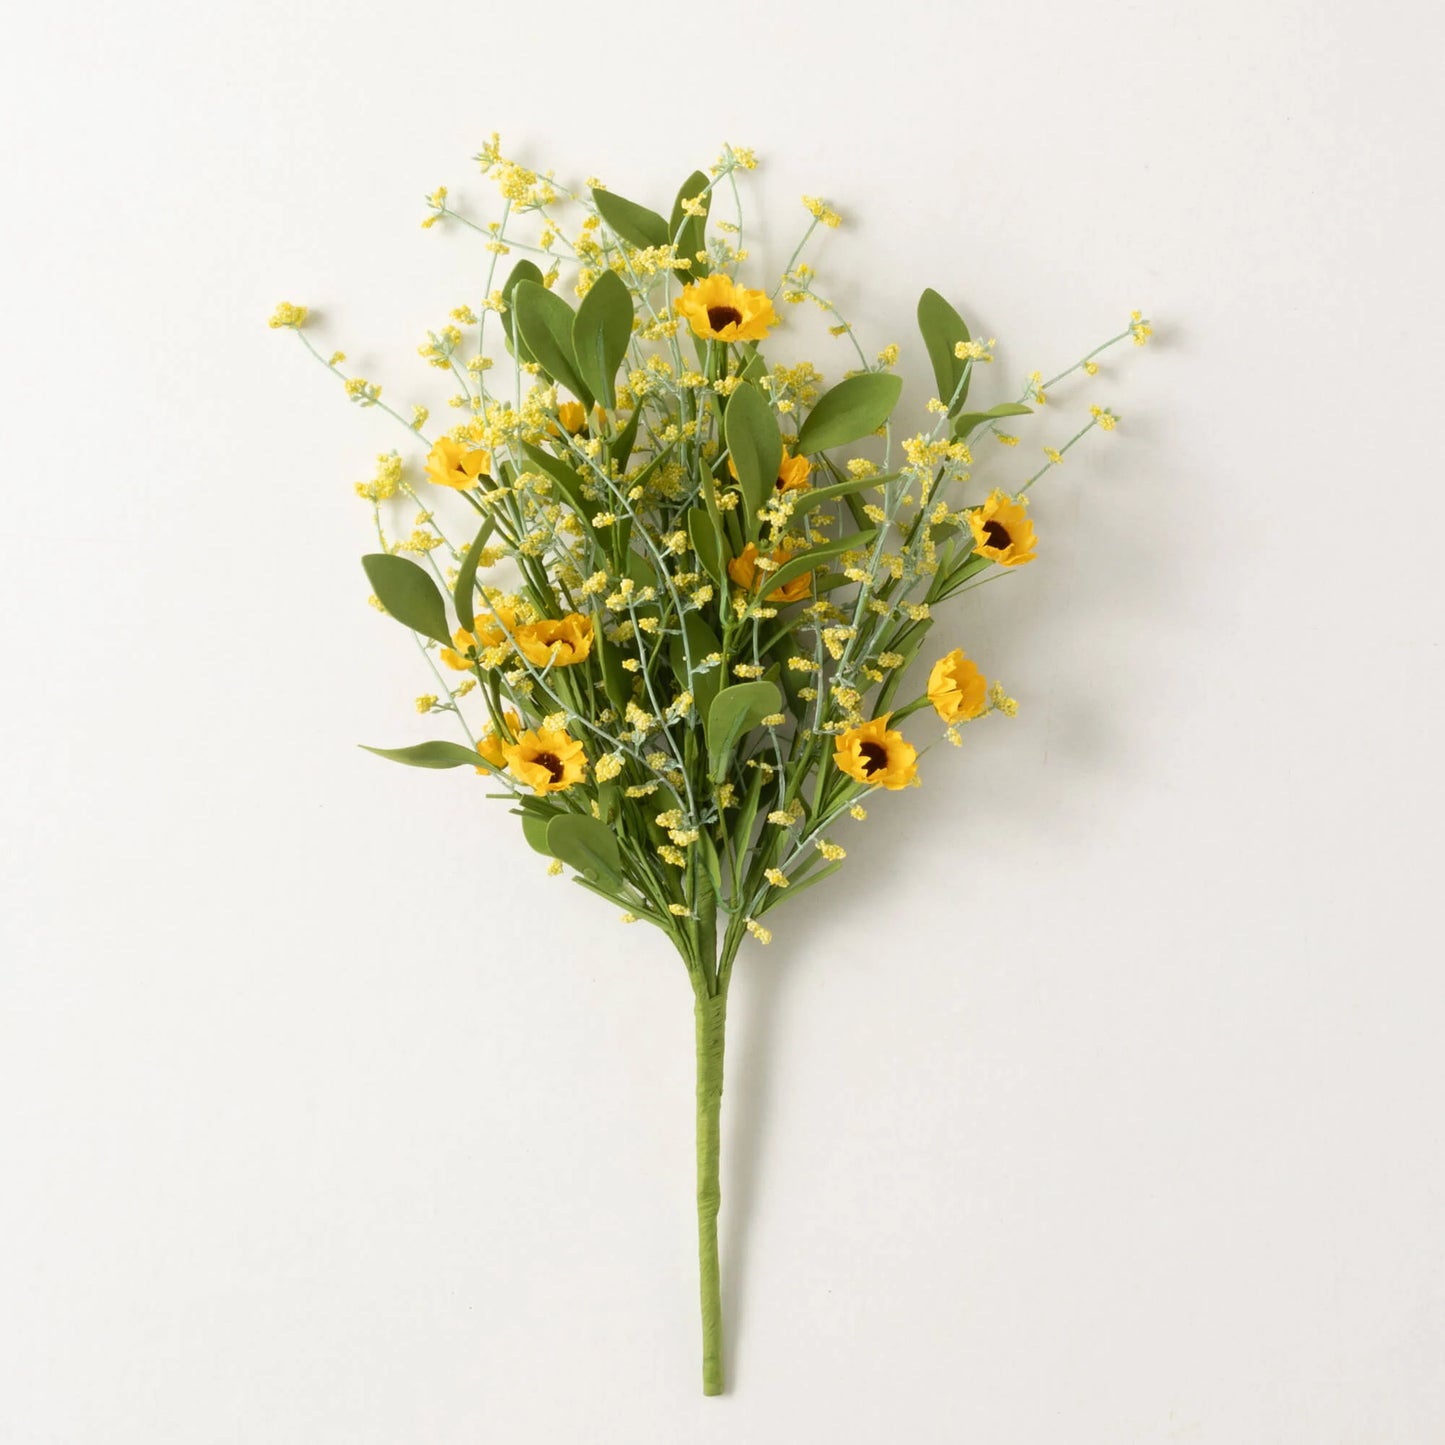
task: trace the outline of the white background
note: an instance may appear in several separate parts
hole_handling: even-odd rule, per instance
[[[0,1077],[0,1440],[7,1445],[450,1445],[454,1442],[919,1441],[1357,1445],[1445,1438],[1445,1181],[1440,878],[1440,22],[1425,3],[656,6],[148,4],[35,6],[7,21],[3,181],[4,657]],[[993,395],[1077,356],[1141,305],[1156,318],[1156,346],[1121,349],[995,464],[1006,481],[1098,399],[1125,415],[1038,488],[1039,561],[953,610],[935,637],[964,644],[1024,705],[927,758],[925,789],[879,801],[833,885],[776,914],[776,941],[739,961],[725,1103],[724,1248],[730,1395],[699,1397],[692,1189],[691,996],[663,941],[553,877],[472,778],[388,767],[353,747],[436,735],[410,704],[430,681],[404,634],[365,606],[366,510],[349,492],[401,433],[358,410],[266,315],[283,296],[315,307],[317,333],[403,404],[435,394],[415,345],[481,285],[475,237],[417,226],[440,181],[477,216],[496,211],[469,158],[494,127],[520,156],[659,205],[726,140],[757,146],[755,274],[780,263],[805,219],[797,195],[826,193],[850,220],[813,257],[872,349],[900,341],[914,407],[927,395],[911,308],[925,283],[949,293],[999,346]],[[816,355],[836,378],[848,353],[824,336]]]

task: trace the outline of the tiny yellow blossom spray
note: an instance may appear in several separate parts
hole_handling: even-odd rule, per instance
[[[940,603],[1035,559],[1039,545],[1027,497],[1034,483],[1092,430],[1114,431],[1119,418],[1102,405],[1031,474],[1015,473],[1017,439],[998,424],[1027,415],[1071,375],[1095,376],[1107,348],[1152,335],[1137,311],[1117,335],[1050,379],[1032,372],[1015,401],[970,406],[975,373],[993,363],[993,340],[975,340],[957,309],[936,290],[923,291],[916,320],[936,384],[926,429],[901,437],[895,428],[897,343],[868,355],[802,255],[816,231],[842,219],[824,199],[803,197],[811,222],[772,289],[749,284],[739,177],[757,161],[737,146],[685,180],[666,214],[593,183],[577,192],[502,155],[495,135],[475,159],[501,192],[501,217],[481,223],[457,211],[446,187],[430,194],[423,226],[458,225],[478,235],[485,271],[477,295],[425,336],[420,356],[450,380],[454,425],[427,435],[428,408],[395,411],[377,386],[312,345],[306,307],[282,302],[269,325],[293,331],[357,405],[386,412],[406,435],[406,452],[387,452],[356,491],[370,506],[379,549],[362,559],[375,605],[412,634],[433,679],[414,710],[448,717],[464,738],[370,750],[411,767],[474,770],[513,810],[527,844],[589,891],[668,936],[684,964],[694,996],[698,1223],[704,1393],[724,1388],[718,1243],[720,1114],[729,983],[742,940],[770,943],[767,914],[844,866],[838,828],[866,816],[863,797],[918,784],[920,747],[900,725],[929,709],[937,742],[990,714],[1013,716],[1018,704],[957,647],[933,663],[922,692],[908,681]],[[817,307],[850,356],[831,387],[812,363],[785,366],[766,355],[782,305]]]

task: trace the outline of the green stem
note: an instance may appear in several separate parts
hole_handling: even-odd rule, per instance
[[[723,1083],[724,1037],[726,1013],[726,991],[710,995],[702,985],[697,989],[695,1008],[696,1038],[696,1094],[697,1200],[704,1395],[719,1395],[723,1390],[722,1327],[717,1221],[720,1202],[720,1111]]]

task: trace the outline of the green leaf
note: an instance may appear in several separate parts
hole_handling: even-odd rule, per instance
[[[751,769],[751,778],[741,806],[734,819],[732,833],[734,851],[741,858],[748,852],[759,806],[764,779],[764,769]]]
[[[573,325],[572,338],[578,372],[585,383],[610,411],[616,404],[615,379],[618,368],[626,356],[632,334],[634,313],[632,299],[625,282],[613,271],[606,269],[596,281],[581,302]]]
[[[452,641],[447,624],[445,604],[440,591],[427,571],[407,558],[383,553],[363,556],[362,564],[375,594],[387,612],[396,620],[416,632],[449,646]]]
[[[521,281],[543,284],[543,273],[534,263],[526,259],[521,259],[513,266],[502,289],[503,310],[499,318],[505,335],[507,349],[522,363],[530,363],[535,359],[523,339],[518,336],[514,348],[513,325],[515,313],[512,307],[513,291]]]
[[[479,529],[459,568],[453,594],[456,613],[460,626],[469,632],[475,629],[475,579],[480,555],[496,526],[495,518],[489,515]]]
[[[616,461],[619,470],[625,470],[637,436],[642,413],[642,406],[636,404],[628,421],[623,427],[611,444],[611,459]]]
[[[674,634],[669,641],[669,656],[674,676],[680,681],[688,676],[686,664],[689,652],[694,665],[698,664],[706,657],[721,651],[721,645],[715,633],[698,612],[687,612],[682,622],[686,633],[686,647],[682,634]],[[700,715],[705,716],[724,679],[721,665],[695,676],[691,683],[695,705]]]
[[[808,876],[793,883],[785,890],[773,890],[757,912],[759,917],[778,904],[795,897],[807,888],[827,877],[843,866],[843,860],[836,860],[819,869]]]
[[[743,498],[743,524],[748,537],[754,540],[758,534],[758,510],[773,493],[782,458],[782,439],[772,409],[757,388],[743,382],[731,394],[724,417],[725,438]]]
[[[631,675],[622,666],[622,657],[617,647],[602,635],[600,629],[594,629],[594,650],[599,654],[604,688],[609,700],[619,713],[624,713],[633,693]]]
[[[851,479],[830,486],[815,488],[799,493],[793,493],[791,499],[793,504],[791,516],[795,519],[822,505],[846,498],[862,490],[885,485],[902,474],[895,472]]]
[[[523,442],[523,451],[529,462],[537,467],[557,484],[574,510],[590,523],[591,518],[601,509],[601,504],[585,494],[582,476],[566,462],[553,456],[541,448],[529,442]]]
[[[638,247],[661,247],[667,245],[670,238],[667,222],[655,212],[609,191],[593,187],[592,197],[599,213],[608,226],[621,238]]]
[[[549,858],[553,856],[547,843],[547,831],[551,819],[546,816],[523,810],[520,814],[525,841],[533,850]]]
[[[961,406],[967,394],[968,384],[965,379],[968,362],[955,355],[956,345],[970,341],[969,332],[960,315],[942,295],[930,288],[922,292],[917,309],[918,325],[928,352],[938,390],[938,398],[946,404],[951,412]]]
[[[513,300],[520,334],[536,360],[549,377],[567,388],[590,410],[594,399],[580,375],[573,346],[574,313],[566,301],[538,283],[524,280],[515,287]]]
[[[692,262],[691,266],[684,274],[688,280],[696,280],[707,274],[709,268],[706,262],[698,260],[698,253],[706,250],[706,221],[712,195],[708,177],[697,170],[680,187],[673,209],[669,230],[679,259],[686,258]],[[701,195],[704,216],[689,216],[682,208],[682,201],[697,199]]]
[[[823,563],[850,550],[864,548],[871,545],[876,535],[876,528],[823,543],[791,558],[775,571],[768,574],[767,579],[762,585],[766,593],[770,594],[790,581],[811,571]]]
[[[367,751],[384,758],[411,766],[432,769],[448,769],[463,766],[482,766],[482,760],[476,751],[456,743],[445,741],[433,741],[395,749],[387,749],[360,745]]]
[[[705,730],[709,751],[709,769],[712,780],[717,783],[724,781],[735,749],[741,738],[765,717],[782,710],[782,695],[776,684],[760,679],[721,688],[708,710]]]
[[[971,412],[958,415],[952,425],[953,435],[958,439],[966,439],[970,433],[983,423],[1006,417],[1032,414],[1032,408],[1021,403],[1008,402],[999,404],[984,412]]]
[[[847,378],[826,392],[818,401],[802,424],[798,439],[798,452],[807,455],[852,442],[875,432],[887,419],[897,402],[901,391],[901,379],[888,373],[868,372]]]
[[[547,826],[546,847],[551,854],[593,882],[618,887],[624,884],[619,846],[612,830],[598,820],[586,815],[566,813],[554,818]]]
[[[687,525],[688,533],[700,565],[716,583],[721,583],[723,572],[720,539],[706,508],[694,507],[688,512]]]

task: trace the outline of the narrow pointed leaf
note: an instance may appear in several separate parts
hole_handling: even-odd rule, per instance
[[[481,525],[459,568],[454,590],[454,606],[460,626],[469,632],[474,631],[475,621],[474,601],[475,597],[475,579],[481,553],[495,528],[495,519],[489,516]]]
[[[711,518],[705,508],[693,507],[688,514],[687,527],[693,549],[703,570],[717,583],[721,582],[723,571],[721,556],[721,542]]]
[[[793,505],[791,515],[795,520],[822,505],[846,498],[866,489],[883,486],[902,474],[895,472],[850,479],[844,482],[793,494],[792,499]]]
[[[675,246],[677,258],[688,259],[692,265],[681,275],[688,280],[697,280],[708,273],[707,261],[698,259],[698,253],[706,250],[706,221],[712,195],[707,176],[698,170],[688,177],[679,190],[674,206],[670,223],[670,238]],[[683,200],[692,200],[700,197],[705,211],[703,216],[690,216],[682,208]]]
[[[662,216],[651,210],[609,191],[593,187],[592,197],[599,213],[608,226],[620,237],[638,247],[663,247],[670,240],[668,225]]]
[[[362,564],[376,597],[394,619],[418,633],[449,645],[452,639],[448,630],[445,605],[441,592],[428,572],[407,558],[383,553],[363,556]]]
[[[766,592],[770,593],[847,551],[869,547],[876,537],[876,528],[820,544],[794,556],[775,571],[767,574],[767,580],[762,584]]]
[[[551,379],[566,387],[590,410],[594,398],[579,373],[573,346],[574,313],[565,300],[536,282],[524,280],[514,288],[513,301],[520,333],[536,361]]]
[[[573,326],[573,349],[579,374],[584,382],[609,411],[616,406],[615,378],[618,368],[626,356],[633,329],[633,303],[626,284],[614,271],[606,270],[598,278],[580,304]]]
[[[389,749],[361,745],[363,749],[383,758],[411,766],[432,769],[448,769],[463,766],[484,766],[481,757],[475,750],[449,741],[432,741],[401,748]]]
[[[754,385],[742,383],[733,392],[728,402],[724,420],[726,441],[743,499],[743,524],[749,539],[755,539],[758,533],[758,510],[773,493],[782,457],[781,435],[771,407]]]
[[[957,311],[941,294],[930,288],[923,292],[918,304],[917,313],[918,326],[928,352],[938,390],[938,398],[955,413],[962,404],[967,394],[968,385],[965,379],[968,362],[955,354],[956,345],[970,341],[970,336],[966,325]]]
[[[987,422],[1007,417],[1032,414],[1032,408],[1021,403],[1008,402],[996,405],[985,412],[973,412],[960,414],[954,420],[952,427],[954,436],[959,439],[964,439],[979,426]]]

